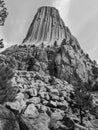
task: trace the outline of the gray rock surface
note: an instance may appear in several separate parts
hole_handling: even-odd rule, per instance
[[[98,78],[98,68],[97,64],[90,59],[88,55],[84,53],[79,44],[77,40],[71,33],[68,28],[64,24],[63,20],[60,17],[58,10],[52,7],[40,7],[29,29],[28,33],[26,37],[21,45],[15,45],[8,48],[0,54],[0,70],[3,70],[4,66],[8,66],[10,71],[7,71],[5,68],[4,75],[0,71],[1,76],[0,83],[6,77],[8,82],[5,84],[0,84],[0,103],[6,107],[1,107],[0,110],[1,110],[0,114],[2,117],[3,109],[5,110],[9,109],[9,111],[13,112],[11,116],[14,122],[14,118],[18,120],[14,124],[18,130],[19,128],[22,130],[74,130],[75,128],[79,130],[86,128],[79,125],[75,125],[74,119],[73,117],[79,121],[79,114],[74,112],[71,107],[74,103],[71,96],[74,95],[74,86],[83,84],[89,86],[89,89],[93,87],[94,83],[96,86],[96,82]],[[14,130],[12,124],[10,126],[10,122],[8,122],[10,129]],[[1,125],[6,124],[6,119],[4,123],[1,120]],[[11,70],[13,72],[13,76],[9,75]],[[98,104],[98,102],[94,100],[94,105]],[[94,94],[93,96],[96,100],[98,99]]]
[[[54,43],[55,39],[57,41],[58,39],[58,45],[66,36],[66,38],[71,34],[67,31],[67,32],[65,31],[69,28],[65,27],[63,20],[61,18],[57,9],[53,7],[41,7],[40,9],[39,7],[37,14],[36,14],[32,23],[30,27],[26,37],[23,42],[24,43],[35,43],[37,44],[41,42],[45,42],[49,45]],[[67,34],[68,32],[69,34]]]
[[[20,130],[20,129],[17,118],[15,116],[11,111],[4,107],[5,106],[0,105],[0,130]]]
[[[65,25],[59,14],[58,10],[53,7],[44,7],[46,6],[39,8],[29,29],[27,35],[22,44],[18,45],[15,45],[5,50],[0,57],[0,63],[2,64],[3,62],[9,64],[10,67],[13,68],[17,70],[38,71],[44,71],[44,72],[59,78],[63,79],[72,84],[75,86],[80,79],[83,83],[87,83],[91,87],[93,86],[97,86],[98,82],[95,81],[97,81],[98,73],[97,75],[98,69],[98,65],[93,61],[89,58],[89,55],[84,53],[80,46],[78,41],[77,40],[71,33],[69,29]]]

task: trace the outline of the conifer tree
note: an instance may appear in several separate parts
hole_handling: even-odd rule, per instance
[[[5,20],[6,19],[8,14],[7,9],[5,6],[5,4],[4,0],[0,0],[0,26],[4,26]],[[3,40],[4,39],[0,39],[0,48],[3,48],[4,47]]]
[[[87,90],[86,86],[80,82],[75,88],[75,96],[74,100],[77,107],[79,111],[80,120],[80,124],[83,125],[83,121],[84,115],[85,112],[90,110],[92,107],[92,99],[91,95]]]

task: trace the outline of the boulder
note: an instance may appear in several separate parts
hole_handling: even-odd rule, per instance
[[[20,129],[17,118],[15,116],[13,113],[13,112],[1,105],[0,106],[0,129],[3,130],[20,130]]]
[[[28,105],[28,106],[24,113],[27,117],[33,117],[34,118],[38,116],[38,112],[37,109],[34,104],[32,104]]]

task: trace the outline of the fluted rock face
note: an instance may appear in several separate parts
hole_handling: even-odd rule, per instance
[[[39,43],[43,42],[49,44],[55,43],[53,42],[57,40],[59,45],[61,41],[65,38],[67,39],[68,35],[70,35],[70,31],[69,33],[66,26],[65,28],[65,26],[63,20],[61,18],[57,9],[53,7],[43,7],[39,8],[29,29],[26,37],[23,42],[24,43],[31,43],[31,44],[35,43]],[[69,34],[67,34],[68,32]]]

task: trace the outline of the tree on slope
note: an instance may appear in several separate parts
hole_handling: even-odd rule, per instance
[[[86,86],[80,82],[78,86],[75,87],[75,99],[74,100],[77,107],[79,111],[80,120],[80,124],[83,125],[83,120],[85,113],[84,115],[85,112],[90,110],[92,107],[92,99],[91,95],[87,90]]]
[[[5,20],[6,19],[8,14],[7,9],[5,6],[5,4],[4,0],[0,0],[0,26],[4,26]],[[4,39],[0,39],[0,48],[3,48],[4,47],[3,40]]]

